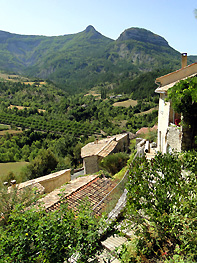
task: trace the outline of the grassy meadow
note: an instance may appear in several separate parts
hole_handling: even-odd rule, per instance
[[[11,171],[15,176],[16,181],[17,179],[17,182],[21,182],[22,180],[21,175],[20,177],[20,173],[23,167],[24,167],[29,163],[27,162],[12,162],[8,163],[0,163],[0,182],[2,182],[7,181],[8,175]]]

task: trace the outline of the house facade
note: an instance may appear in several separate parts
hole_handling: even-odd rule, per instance
[[[126,133],[124,134],[120,134],[113,136],[108,137],[108,138],[101,140],[97,140],[94,142],[89,143],[82,148],[81,151],[81,156],[83,159],[84,174],[91,174],[99,171],[99,163],[102,159],[110,154],[114,153],[127,151],[129,146],[129,135],[130,134]]]
[[[187,66],[187,54],[183,52],[182,57],[182,68],[178,70],[158,78],[154,81],[160,86],[154,91],[160,94],[159,102],[158,119],[158,133],[157,146],[158,150],[164,153],[170,152],[173,150],[179,152],[183,149],[185,138],[187,137],[187,133],[183,131],[185,130],[180,126],[181,116],[180,114],[176,113],[173,109],[170,101],[166,101],[168,89],[172,87],[181,80],[196,76],[197,74],[197,62]]]

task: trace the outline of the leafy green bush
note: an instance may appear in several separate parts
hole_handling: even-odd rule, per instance
[[[8,189],[7,186],[1,186],[0,189],[0,213],[1,217],[0,222],[1,227],[9,224],[9,218],[13,211],[18,207],[22,210],[26,207],[33,203],[39,196],[35,189],[29,188],[25,188],[21,190],[19,190],[17,186],[13,186]]]
[[[48,174],[50,174],[57,166],[58,162],[56,158],[50,149],[41,149],[36,157],[30,164],[25,167],[24,172],[24,173],[28,179],[32,179],[47,175]]]
[[[129,160],[129,155],[125,153],[122,152],[118,153],[111,154],[101,160],[100,165],[103,169],[105,169],[110,173],[113,175],[120,171],[124,166],[126,166],[128,158]]]
[[[60,209],[53,212],[47,213],[39,207],[39,210],[31,209],[21,211],[21,206],[17,207],[10,215],[8,225],[0,228],[0,262],[4,263],[5,262],[11,263],[12,262],[44,262],[51,263],[64,262],[72,256],[76,256],[78,263],[87,262],[89,258],[95,254],[98,248],[100,235],[99,230],[104,225],[103,219],[98,220],[92,215],[91,210],[87,204],[81,207],[79,211],[75,214],[64,205],[61,205]]]
[[[157,259],[163,260],[171,257],[176,253],[177,245],[179,248],[179,253],[183,258],[190,257],[196,261],[196,233],[195,235],[196,220],[196,176],[192,167],[190,172],[190,165],[194,157],[194,153],[179,157],[177,154],[163,154],[159,153],[150,161],[144,158],[135,160],[131,166],[128,189],[127,215],[134,225],[133,229],[137,238],[137,254],[130,262],[150,262],[150,260]]]
[[[173,109],[178,113],[182,114],[183,118],[183,128],[188,129],[187,130],[187,140],[184,146],[185,150],[196,149],[197,145],[195,143],[195,136],[197,136],[197,113],[196,115],[197,109],[197,78],[195,75],[194,77],[188,78],[184,80],[182,80],[168,90],[168,99],[170,99],[172,104]],[[183,139],[185,139],[184,136]],[[184,129],[183,130],[184,133]]]

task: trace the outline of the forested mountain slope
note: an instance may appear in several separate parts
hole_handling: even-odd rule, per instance
[[[51,80],[58,84],[64,89],[70,92],[74,92],[92,88],[96,84],[108,82],[117,84],[126,79],[132,80],[141,73],[150,71],[154,69],[168,68],[169,70],[179,68],[180,66],[180,53],[170,47],[165,39],[147,30],[138,28],[131,28],[124,31],[117,40],[113,40],[106,37],[95,30],[93,26],[88,26],[85,30],[79,33],[67,35],[50,37],[30,35],[21,35],[0,31],[0,70],[3,71],[19,73],[25,75],[37,77]]]

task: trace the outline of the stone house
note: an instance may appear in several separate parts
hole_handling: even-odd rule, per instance
[[[101,140],[97,140],[94,142],[89,143],[83,147],[82,146],[81,152],[81,156],[83,159],[84,174],[91,174],[99,171],[99,163],[102,159],[110,154],[114,153],[127,151],[129,146],[129,135],[130,134],[126,133],[124,134],[120,134],[106,138]]]
[[[172,106],[170,101],[166,101],[168,89],[174,86],[177,82],[197,75],[197,62],[187,66],[187,53],[182,53],[182,68],[178,70],[157,78],[155,82],[160,86],[154,91],[160,94],[159,102],[158,119],[158,133],[157,146],[158,150],[164,153],[172,151],[173,149],[179,153],[183,148],[183,142],[187,136],[187,132],[182,129],[184,128],[180,126],[181,116],[173,110]]]

